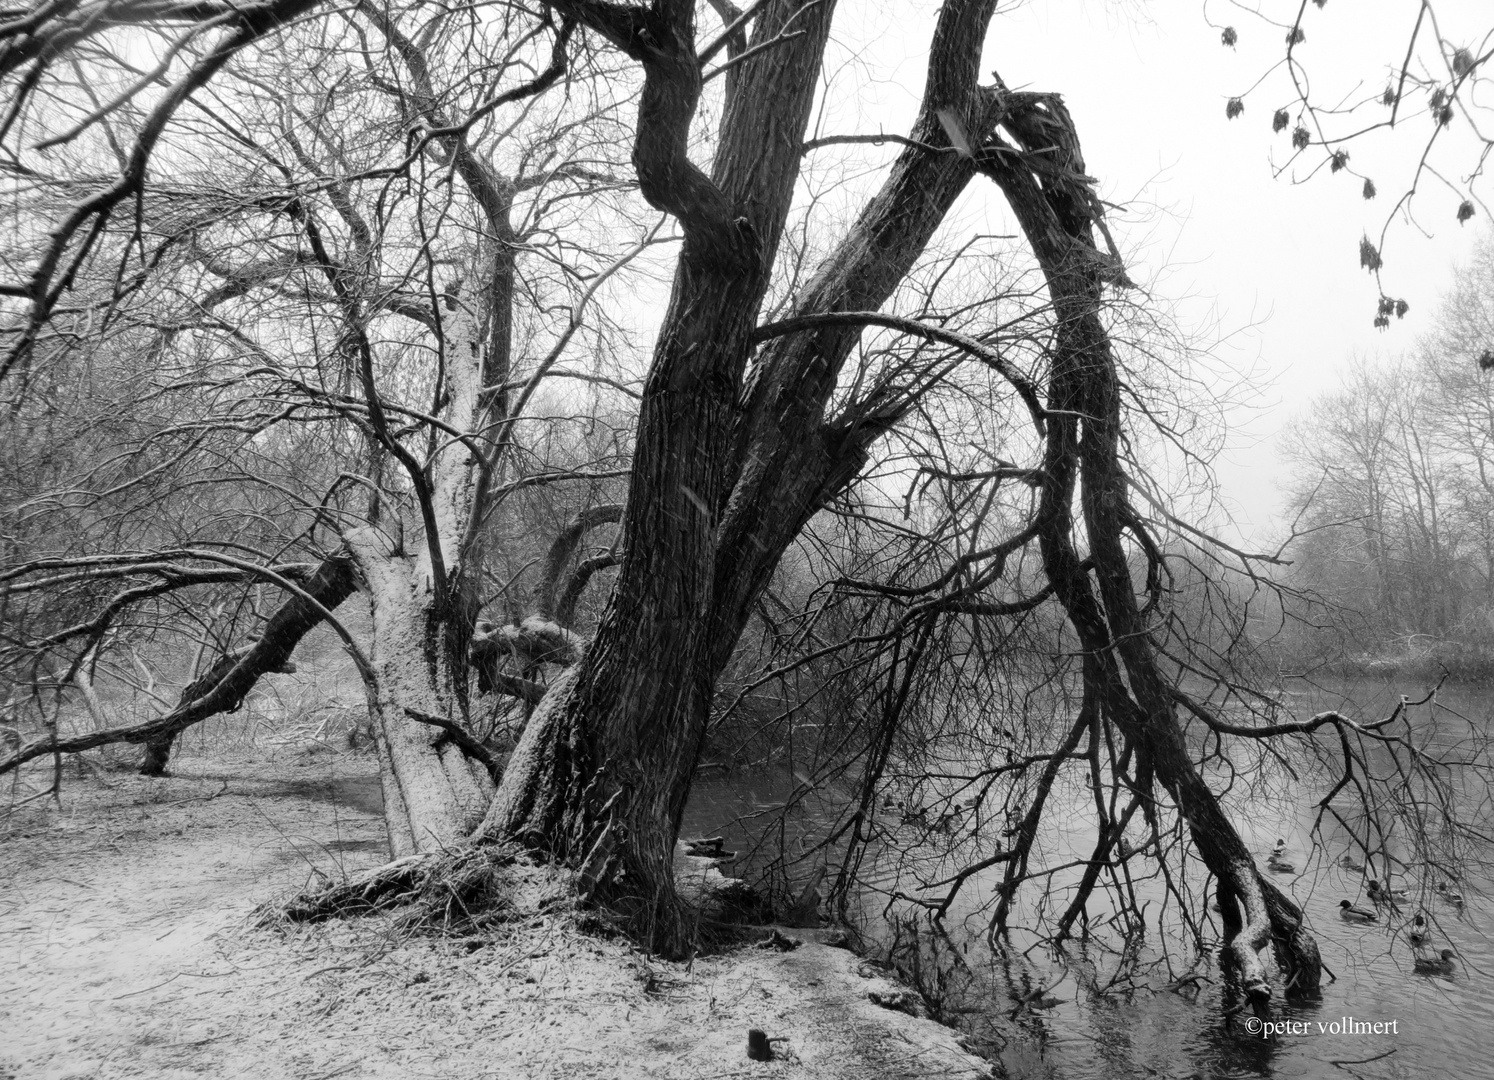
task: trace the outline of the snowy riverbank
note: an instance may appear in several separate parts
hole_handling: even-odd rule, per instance
[[[60,808],[49,799],[14,806],[25,786],[7,792],[0,828],[0,986],[0,1078],[282,1078],[671,1077],[973,1077],[989,1075],[989,1066],[961,1050],[954,1031],[897,1010],[910,996],[873,965],[804,931],[783,931],[806,942],[790,951],[749,947],[682,965],[653,961],[623,941],[581,932],[572,912],[533,913],[464,939],[408,938],[381,917],[275,931],[252,929],[247,916],[256,905],[302,886],[315,869],[334,874],[377,863],[384,852],[375,778],[369,758],[285,751],[273,760],[221,762],[183,758],[174,777],[155,781],[119,772],[67,780]],[[773,1039],[774,1061],[747,1058],[747,1029],[761,1028]]]

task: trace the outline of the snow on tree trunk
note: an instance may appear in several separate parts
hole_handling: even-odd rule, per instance
[[[419,561],[393,551],[382,534],[368,528],[348,537],[368,591],[372,630],[367,651],[376,681],[369,704],[378,742],[391,852],[396,856],[435,850],[463,841],[482,819],[493,791],[484,766],[467,758],[442,730],[413,718],[410,714],[447,718],[456,714],[451,687],[452,677],[437,611],[436,597]]]
[[[395,856],[441,849],[468,837],[485,815],[494,788],[485,766],[465,755],[444,730],[418,718],[462,724],[468,713],[469,649],[478,608],[483,551],[480,521],[492,465],[478,456],[493,451],[484,430],[492,409],[502,404],[486,386],[507,378],[513,253],[501,244],[483,242],[472,258],[470,300],[457,302],[444,324],[441,372],[445,414],[473,436],[447,441],[420,469],[421,544],[408,554],[376,523],[346,535],[368,591],[372,626],[370,660],[376,677],[369,708],[377,737],[391,848]],[[498,217],[494,228],[506,227],[508,188],[492,209]],[[498,184],[488,171],[479,169],[473,180]]]

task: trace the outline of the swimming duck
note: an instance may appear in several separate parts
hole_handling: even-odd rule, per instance
[[[1445,900],[1455,905],[1460,907],[1464,905],[1465,901],[1461,894],[1450,890],[1449,885],[1445,882],[1439,882],[1436,888],[1439,895]]]
[[[1414,959],[1413,965],[1415,972],[1425,974],[1452,974],[1455,968],[1454,960],[1455,954],[1451,949],[1443,949],[1438,957],[1433,958],[1419,957]]]
[[[1363,872],[1365,869],[1365,865],[1357,861],[1350,854],[1345,854],[1339,861],[1339,865],[1344,869],[1353,872]]]
[[[926,820],[925,811],[920,807],[911,807],[899,804],[901,821],[905,824],[926,824]]]
[[[1266,864],[1268,869],[1277,873],[1296,873],[1296,868],[1294,864],[1284,858],[1278,853],[1273,852],[1268,858]]]
[[[685,854],[690,856],[722,861],[728,861],[736,857],[736,852],[724,849],[724,836],[689,839],[680,841],[685,850]]]
[[[1356,907],[1348,900],[1342,900],[1339,905],[1341,909],[1341,916],[1348,921],[1369,923],[1378,921],[1377,913]]]
[[[1284,854],[1286,849],[1286,842],[1284,838],[1278,838],[1271,853],[1272,857],[1278,857]]]
[[[1369,879],[1366,888],[1366,892],[1370,899],[1377,903],[1393,903],[1407,899],[1406,890],[1399,890],[1381,886],[1377,879]]]
[[[964,811],[962,807],[956,805],[954,808],[939,815],[933,823],[933,827],[940,832],[951,833],[960,822],[960,818]]]
[[[1419,914],[1414,917],[1412,928],[1406,933],[1406,938],[1409,944],[1416,948],[1420,948],[1426,945],[1429,940],[1429,936],[1424,917]]]

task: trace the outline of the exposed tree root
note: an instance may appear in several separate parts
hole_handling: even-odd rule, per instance
[[[513,873],[519,853],[511,848],[488,845],[406,856],[339,882],[327,882],[298,894],[286,902],[269,903],[256,910],[256,922],[262,926],[291,922],[312,922],[402,908],[398,923],[405,928],[440,933],[464,933],[515,916],[515,895],[521,891],[520,873]]]
[[[1261,883],[1266,907],[1271,920],[1276,959],[1284,977],[1283,992],[1288,999],[1307,999],[1320,997],[1323,966],[1319,949],[1313,936],[1305,930],[1302,910],[1273,884],[1263,879]]]
[[[583,927],[607,935],[620,935],[647,942],[645,906],[615,886],[589,891],[582,874],[532,859],[518,846],[480,843],[448,850],[404,856],[341,881],[326,879],[287,900],[265,903],[254,912],[255,924],[264,927],[293,922],[314,922],[392,912],[398,928],[416,933],[461,934],[532,915],[584,909]],[[757,928],[773,917],[770,907],[745,882],[720,876],[710,860],[686,857],[677,860],[679,920],[689,944],[680,956],[736,947],[761,933]]]

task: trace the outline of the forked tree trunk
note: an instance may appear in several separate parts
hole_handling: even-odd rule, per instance
[[[1151,544],[1145,525],[1128,503],[1128,481],[1121,459],[1121,390],[1116,361],[1101,317],[1102,283],[1124,279],[1093,239],[1099,206],[1088,189],[1076,131],[1056,96],[1009,93],[1005,125],[1021,149],[999,143],[981,158],[984,170],[1002,187],[1042,267],[1054,307],[1044,475],[1039,520],[1044,569],[1086,652],[1086,689],[1135,750],[1137,787],[1145,793],[1158,780],[1188,824],[1197,853],[1218,880],[1227,933],[1226,963],[1251,1000],[1262,1005],[1273,994],[1260,955],[1274,939],[1295,993],[1309,995],[1317,992],[1321,966],[1315,942],[1302,926],[1302,911],[1258,874],[1254,858],[1193,763],[1179,724],[1170,685],[1158,664],[1146,620],[1139,608],[1123,537],[1128,532],[1145,547]],[[1096,586],[1076,551],[1073,504],[1077,485]]]
[[[673,845],[704,732],[710,693],[708,631],[715,571],[716,531],[712,507],[722,501],[724,434],[730,431],[736,383],[728,374],[748,352],[752,312],[731,301],[737,275],[690,264],[687,256],[642,405],[629,504],[624,523],[625,557],[610,604],[588,651],[562,692],[553,690],[530,721],[483,831],[488,836],[517,837],[571,862],[614,855],[643,932],[665,953],[680,953],[687,947],[674,896],[671,868]],[[521,770],[535,765],[549,775],[525,775]]]
[[[733,421],[756,318],[798,175],[801,146],[834,4],[771,0],[758,16],[753,39],[772,42],[792,22],[792,31],[737,71],[712,178],[687,158],[689,130],[701,90],[692,0],[666,0],[647,9],[564,3],[554,6],[597,30],[645,67],[633,159],[645,199],[679,218],[685,237],[670,302],[643,394],[623,533],[625,550],[613,596],[586,655],[532,715],[480,835],[487,838],[519,838],[583,868],[583,879],[603,884],[612,903],[631,907],[635,926],[659,951],[678,955],[690,946],[672,880],[673,846],[705,730],[711,685],[711,630],[719,538],[719,515],[730,490]]]
[[[824,410],[841,367],[859,337],[859,326],[842,326],[779,343],[759,359],[746,411],[735,407],[757,306],[781,228],[830,10],[772,3],[757,25],[756,41],[771,40],[790,16],[804,37],[781,45],[740,70],[725,121],[715,180],[729,193],[743,192],[743,218],[759,241],[762,256],[750,274],[722,273],[722,263],[702,263],[688,242],[643,402],[624,532],[624,559],[614,595],[588,655],[554,687],[531,719],[479,836],[523,841],[581,866],[583,884],[611,880],[610,902],[632,904],[650,943],[666,952],[682,952],[690,937],[674,896],[671,874],[674,843],[704,736],[712,687],[779,559],[812,513],[854,477],[867,444],[885,429],[885,423],[842,427],[824,423]],[[977,60],[995,0],[946,3],[936,31],[926,101],[914,131],[916,145],[901,155],[887,183],[807,290],[799,311],[847,311],[879,308],[905,275],[974,171],[968,161],[927,147],[948,146],[934,112],[951,107],[984,131],[990,100],[976,91]],[[650,102],[647,91],[640,119],[641,154]]]

